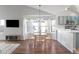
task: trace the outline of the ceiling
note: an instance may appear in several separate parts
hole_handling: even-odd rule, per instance
[[[30,7],[42,10],[43,11],[44,11],[53,15],[56,15],[65,10],[65,8],[67,8],[71,6],[69,5],[42,5],[41,4],[40,9],[38,5],[27,5]],[[79,7],[79,6],[75,6],[78,7]]]

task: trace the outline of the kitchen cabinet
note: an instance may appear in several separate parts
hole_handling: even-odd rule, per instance
[[[60,25],[64,25],[65,20],[64,22],[64,16],[58,16],[58,24]]]
[[[75,48],[79,48],[79,33],[76,33],[76,44]]]
[[[70,32],[65,30],[58,30],[57,32],[58,36],[57,34],[57,40],[65,47],[70,51],[73,52],[73,33]]]
[[[75,16],[75,21],[76,25],[79,25],[79,16]]]
[[[58,16],[58,25],[79,25],[79,16]]]

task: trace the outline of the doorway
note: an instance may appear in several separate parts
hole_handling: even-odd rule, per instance
[[[33,32],[34,35],[47,35],[49,29],[48,28],[48,20],[44,20],[42,18],[39,22],[39,20],[32,20]]]
[[[53,26],[55,25],[52,25],[52,20],[53,20],[55,19],[51,16],[40,16],[42,17],[36,16],[29,16],[25,18],[24,25],[24,35],[25,37],[29,35],[30,38],[32,34],[32,36],[39,35],[46,35],[44,36],[52,35],[53,31]],[[54,24],[55,24],[55,23],[54,22]]]

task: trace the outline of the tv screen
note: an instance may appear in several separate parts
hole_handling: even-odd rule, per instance
[[[6,20],[6,27],[19,27],[19,20]]]

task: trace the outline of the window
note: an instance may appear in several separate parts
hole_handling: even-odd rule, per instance
[[[5,24],[5,20],[0,20],[0,26],[4,26]]]
[[[56,26],[55,28],[56,20],[52,20],[52,27],[51,25],[52,29],[51,27],[52,30],[50,31],[55,31],[56,29],[55,30]]]
[[[52,25],[53,27],[56,23],[55,20],[52,20]]]

